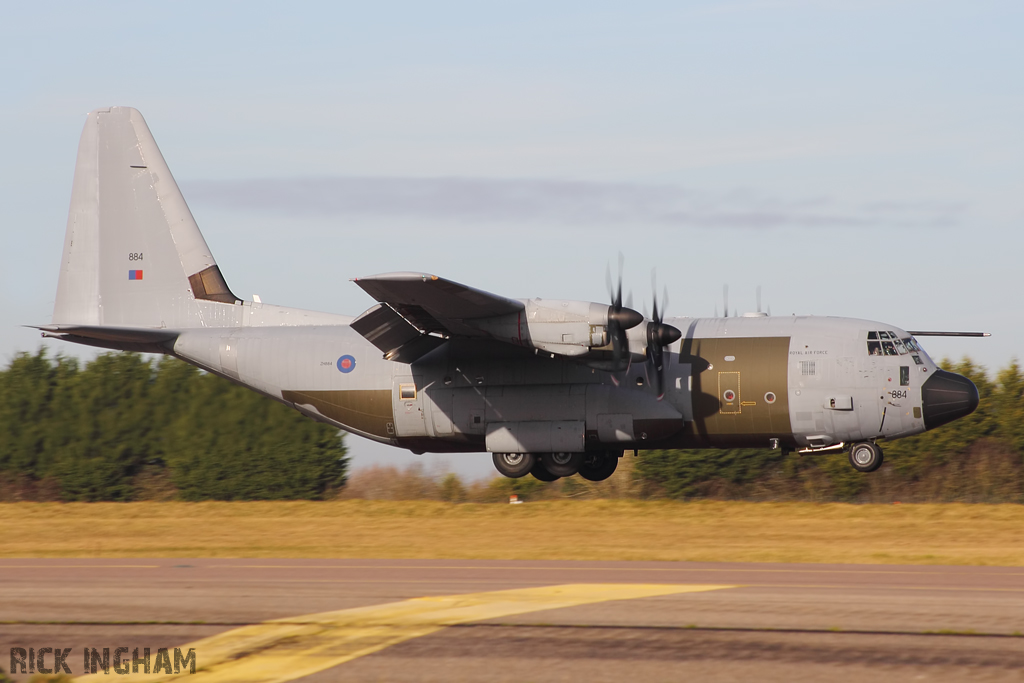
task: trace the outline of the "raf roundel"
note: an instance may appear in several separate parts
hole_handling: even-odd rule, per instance
[[[347,374],[356,368],[356,361],[354,357],[350,355],[342,355],[337,362],[337,367],[339,371]]]

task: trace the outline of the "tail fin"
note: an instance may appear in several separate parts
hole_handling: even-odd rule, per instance
[[[133,108],[115,107],[90,112],[81,137],[53,318],[54,324],[178,329],[203,325],[205,319],[231,317],[216,309],[239,302],[228,287],[175,182],[140,112]]]

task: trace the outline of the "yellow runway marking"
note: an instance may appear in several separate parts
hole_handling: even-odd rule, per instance
[[[289,681],[318,672],[410,639],[430,634],[451,625],[606,601],[634,599],[733,588],[725,585],[593,584],[568,584],[563,585],[412,599],[388,604],[287,618],[235,629],[181,646],[182,652],[194,647],[199,668],[194,676],[184,671],[175,675],[133,674],[116,677],[119,683],[185,680],[194,683],[234,682],[265,683]],[[111,681],[110,676],[99,672],[75,680],[84,681]]]

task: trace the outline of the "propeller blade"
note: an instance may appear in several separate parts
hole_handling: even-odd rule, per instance
[[[659,309],[657,290],[656,274],[652,269],[652,293],[653,305],[652,320],[648,323],[646,331],[647,341],[646,347],[648,364],[648,377],[653,374],[656,392],[659,400],[664,397],[666,368],[665,357],[665,350],[682,337],[682,332],[677,328],[663,322],[663,317],[667,307],[668,294],[667,285],[664,289],[664,295]]]
[[[645,317],[628,306],[624,307],[622,303],[622,288],[624,257],[620,251],[619,256],[619,279],[613,290],[613,284],[611,280],[610,265],[607,271],[607,279],[610,297],[612,302],[608,309],[607,318],[607,331],[611,341],[614,366],[619,370],[624,369],[628,370],[630,359],[628,339],[626,331],[640,324]],[[618,380],[613,373],[612,380],[618,385]]]

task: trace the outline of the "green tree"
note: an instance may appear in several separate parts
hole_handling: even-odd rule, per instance
[[[9,479],[56,480],[63,500],[129,500],[137,495],[136,479],[144,469],[166,473],[185,499],[317,498],[327,495],[344,484],[347,465],[343,441],[336,428],[310,421],[284,405],[165,356],[157,362],[134,353],[105,353],[80,369],[76,361],[61,357],[51,360],[42,349],[34,355],[19,354],[0,375],[0,470]]]

